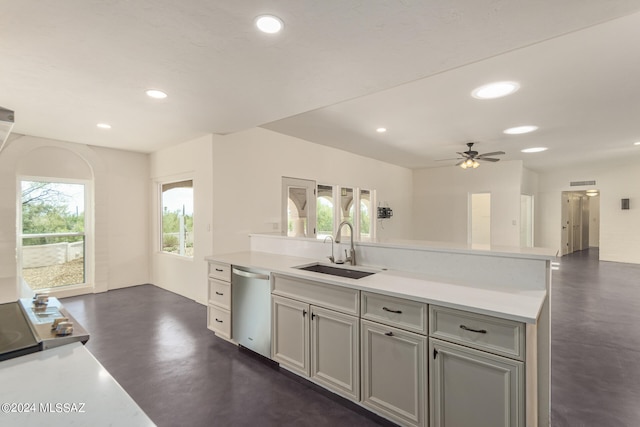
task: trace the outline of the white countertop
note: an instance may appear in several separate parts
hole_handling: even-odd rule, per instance
[[[135,402],[84,346],[77,342],[59,347],[0,362],[0,425],[9,426],[123,426],[142,427],[155,425]]]
[[[491,287],[478,288],[469,284],[445,282],[421,274],[390,270],[382,271],[360,279],[353,279],[301,270],[293,267],[325,261],[263,252],[249,251],[209,256],[204,259],[241,266],[266,270],[272,272],[361,290],[410,299],[436,305],[454,308],[534,324],[536,321],[546,296],[546,290],[528,290],[510,289],[503,287]],[[345,266],[349,268],[371,270],[369,266]]]

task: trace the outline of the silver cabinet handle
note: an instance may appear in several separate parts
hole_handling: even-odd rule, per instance
[[[251,278],[263,280],[269,280],[269,275],[256,273],[247,272],[242,270],[239,270],[235,268],[233,268],[233,274],[244,277],[249,278]]]
[[[483,329],[479,330],[473,329],[468,327],[464,325],[460,325],[460,329],[462,329],[467,331],[479,333],[484,334],[488,333],[487,332],[487,331]]]

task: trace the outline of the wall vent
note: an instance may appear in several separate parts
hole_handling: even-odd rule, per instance
[[[583,186],[596,185],[596,181],[594,180],[590,180],[592,181],[574,181],[570,182],[570,186]]]

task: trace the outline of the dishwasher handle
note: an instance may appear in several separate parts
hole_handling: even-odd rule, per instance
[[[270,276],[267,274],[254,273],[241,270],[234,268],[232,270],[233,274],[244,277],[254,279],[265,280],[269,280]]]

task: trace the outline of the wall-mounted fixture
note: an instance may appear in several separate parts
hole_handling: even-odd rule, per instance
[[[387,207],[378,207],[377,218],[380,219],[388,219],[392,217],[393,216],[393,212],[391,208]]]
[[[621,209],[624,210],[629,210],[630,208],[630,199],[628,198],[625,198],[621,199]]]

